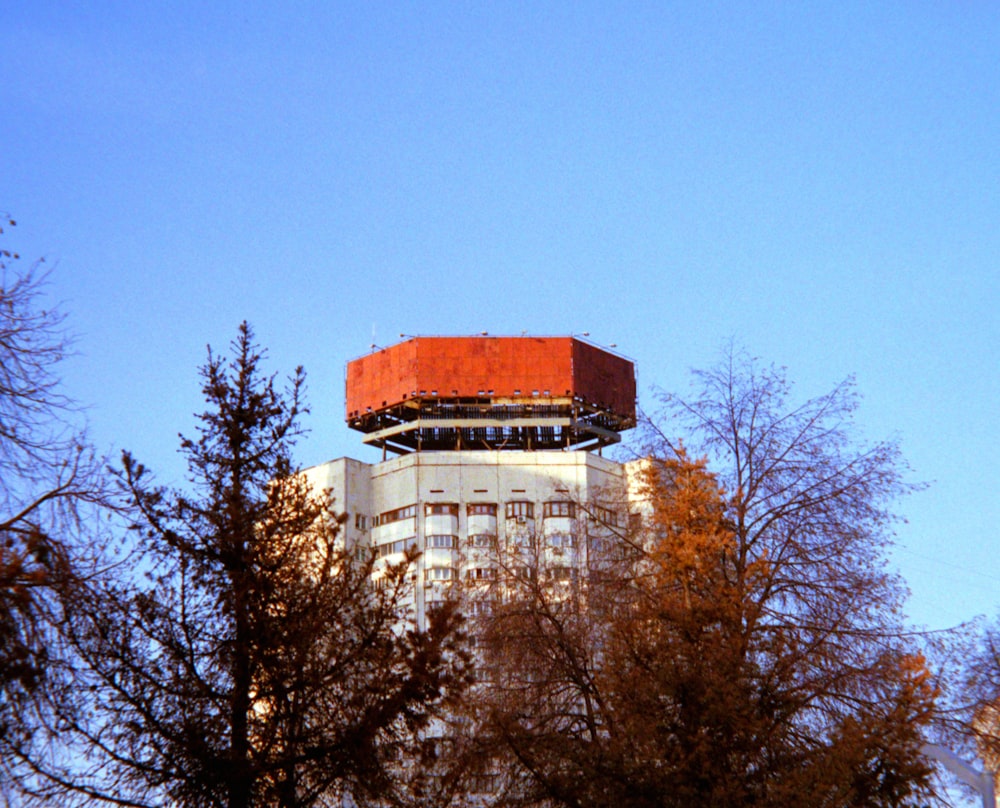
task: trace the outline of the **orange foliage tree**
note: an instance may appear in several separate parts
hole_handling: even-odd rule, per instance
[[[885,502],[904,488],[894,445],[854,450],[844,427],[854,402],[845,386],[799,409],[787,410],[784,378],[735,359],[706,377],[708,392],[683,411],[695,416],[710,438],[699,445],[707,459],[692,460],[681,444],[654,430],[654,453],[639,463],[641,527],[619,532],[614,552],[600,564],[591,557],[579,579],[557,586],[540,572],[515,581],[486,624],[481,652],[490,687],[481,689],[481,713],[497,771],[509,773],[500,801],[518,805],[625,806],[904,806],[929,795],[931,770],[920,750],[937,695],[922,657],[906,644],[898,615],[901,586],[882,566],[891,518]],[[720,478],[708,470],[712,460],[726,472]]]

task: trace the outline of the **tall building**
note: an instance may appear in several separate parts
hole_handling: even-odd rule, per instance
[[[476,337],[417,337],[348,362],[346,377],[347,425],[363,434],[363,442],[382,450],[382,461],[372,464],[345,457],[305,470],[312,484],[333,491],[337,509],[348,514],[343,536],[347,546],[365,552],[374,547],[381,566],[402,560],[405,549],[413,545],[422,552],[413,570],[413,610],[419,626],[424,624],[427,612],[460,580],[470,592],[496,578],[496,566],[530,544],[543,558],[548,575],[569,580],[601,553],[602,527],[625,523],[625,466],[602,456],[603,449],[619,441],[621,432],[635,426],[636,383],[632,361],[575,337]]]

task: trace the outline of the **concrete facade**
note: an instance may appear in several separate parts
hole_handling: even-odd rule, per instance
[[[342,534],[347,549],[377,553],[376,576],[381,566],[401,562],[406,548],[414,545],[421,553],[412,570],[413,612],[419,626],[425,625],[427,609],[459,583],[467,593],[495,578],[497,566],[522,547],[532,546],[548,568],[569,578],[592,561],[602,536],[627,522],[625,466],[587,451],[444,451],[413,453],[370,464],[344,457],[304,471],[313,486],[331,491],[337,511],[347,514]]]
[[[346,548],[359,554],[375,553],[375,579],[388,566],[403,561],[408,547],[420,552],[409,574],[412,613],[421,628],[434,604],[457,593],[472,616],[490,608],[490,599],[503,596],[494,583],[513,571],[545,576],[556,586],[573,581],[612,544],[608,539],[628,525],[626,466],[600,456],[601,449],[620,440],[619,432],[635,426],[635,370],[629,359],[575,337],[415,337],[348,362],[345,375],[346,423],[368,444],[382,449],[382,462],[371,464],[344,457],[304,471],[312,486],[331,491],[337,511],[346,514],[341,535]]]

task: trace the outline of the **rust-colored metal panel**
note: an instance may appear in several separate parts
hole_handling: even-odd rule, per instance
[[[419,337],[359,358],[347,364],[346,416],[350,418],[398,404],[412,397],[464,398],[477,397],[505,398],[562,397],[574,395],[626,417],[635,417],[635,382],[633,364],[626,359],[570,337]]]
[[[478,397],[482,396],[497,397],[529,396],[536,388],[542,396],[545,390],[557,390],[566,386],[572,377],[572,357],[569,338],[485,337],[454,338],[450,337],[416,338],[418,356],[416,373],[417,389],[428,392],[437,391],[438,396]]]
[[[628,360],[585,342],[573,340],[575,393],[594,404],[631,419],[635,419],[636,387],[634,365]]]
[[[389,406],[410,397],[417,366],[417,350],[413,340],[365,356],[348,363],[346,385],[348,417]]]

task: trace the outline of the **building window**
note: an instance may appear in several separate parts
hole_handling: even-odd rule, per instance
[[[381,513],[373,518],[373,526],[378,526],[387,524],[416,516],[416,505],[411,505]]]
[[[576,506],[574,502],[568,501],[553,501],[544,503],[543,510],[543,516],[547,518],[550,517],[566,517],[573,518],[576,514]]]
[[[361,530],[365,530],[367,526],[367,517],[361,513],[355,515],[355,528]]]
[[[383,544],[377,547],[378,556],[383,557],[397,553],[404,553],[408,548],[416,546],[416,538],[411,536],[407,538]]]
[[[534,518],[534,503],[529,501],[513,501],[506,504],[506,516],[508,519],[513,518]]]
[[[592,512],[592,518],[596,521],[611,526],[618,526],[619,522],[619,516],[617,512],[609,508],[598,506],[594,506]]]
[[[491,534],[471,534],[468,539],[468,543],[470,547],[482,549],[487,549],[493,546],[495,542],[495,536]]]
[[[477,599],[471,601],[469,604],[469,613],[474,617],[486,617],[493,613],[493,603],[491,600]]]
[[[447,515],[458,516],[458,505],[453,503],[429,503],[425,505],[425,515]]]
[[[549,546],[557,548],[572,548],[576,546],[575,537],[567,534],[553,534],[548,537],[548,542]]]
[[[499,790],[500,782],[498,775],[492,774],[476,774],[471,776],[469,789],[471,793],[482,794],[494,794]],[[475,677],[477,681],[489,681],[483,677],[483,671],[475,670]]]
[[[467,505],[467,511],[468,515],[485,515],[495,517],[497,514],[497,505],[493,503],[476,503]]]
[[[432,548],[455,549],[458,545],[458,537],[453,535],[432,534],[427,537],[427,547]]]
[[[518,566],[510,570],[515,581],[521,582],[532,581],[536,581],[538,576],[537,569],[534,565],[528,565],[526,566]]]
[[[496,569],[492,568],[474,568],[466,570],[466,577],[468,580],[479,581],[491,581],[496,579]]]
[[[451,580],[453,576],[453,570],[449,567],[431,567],[426,570],[426,579],[429,581],[444,581]]]

